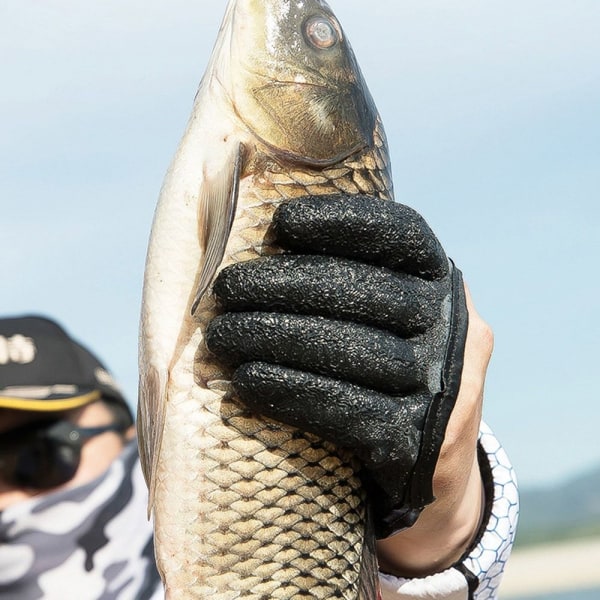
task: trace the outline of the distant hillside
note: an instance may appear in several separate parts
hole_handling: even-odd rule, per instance
[[[600,535],[600,466],[592,470],[556,486],[521,490],[521,508],[517,540],[517,546],[583,537],[596,536]]]

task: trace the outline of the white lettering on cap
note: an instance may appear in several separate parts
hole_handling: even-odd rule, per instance
[[[97,367],[94,372],[95,377],[98,382],[112,388],[119,393],[121,393],[120,389],[116,382],[110,374],[105,369]]]
[[[0,335],[0,365],[5,365],[10,363],[27,364],[34,360],[37,350],[33,339],[20,334],[16,334],[8,338]]]

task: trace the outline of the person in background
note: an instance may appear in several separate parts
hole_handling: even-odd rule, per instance
[[[132,600],[158,599],[163,597],[162,585],[155,566],[151,524],[147,518],[147,494],[140,468],[130,408],[107,370],[95,356],[68,335],[55,321],[39,316],[21,316],[0,319],[0,598],[8,600],[97,600],[101,599]]]

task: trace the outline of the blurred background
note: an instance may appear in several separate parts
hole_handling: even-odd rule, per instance
[[[550,543],[566,552],[587,543],[585,555],[600,560],[600,478],[598,351],[600,135],[600,4],[595,0],[506,0],[502,3],[377,0],[330,0],[353,46],[385,125],[393,163],[396,199],[421,211],[465,275],[480,313],[493,327],[497,342],[487,381],[485,416],[514,460],[524,497],[516,555],[523,556]],[[154,207],[165,172],[183,131],[226,4],[193,0],[105,0],[91,4],[67,0],[3,0],[0,4],[0,282],[0,312],[4,315],[39,313],[53,317],[104,359],[134,405],[137,392],[137,332],[145,254]],[[600,580],[586,580],[576,565],[568,594],[556,596],[565,587],[537,588],[530,575],[519,575],[516,557],[514,582],[507,576],[506,598],[599,598]]]

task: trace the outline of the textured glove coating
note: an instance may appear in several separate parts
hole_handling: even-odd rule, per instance
[[[232,265],[221,272],[212,288],[224,313],[212,321],[205,336],[208,348],[234,371],[231,383],[240,399],[256,412],[320,436],[339,445],[353,449],[364,465],[364,477],[375,506],[378,534],[381,538],[411,524],[424,506],[433,501],[432,480],[444,434],[458,392],[467,323],[467,316],[462,278],[421,216],[406,206],[362,196],[339,196],[298,198],[279,207],[272,222],[275,241],[286,253]]]

